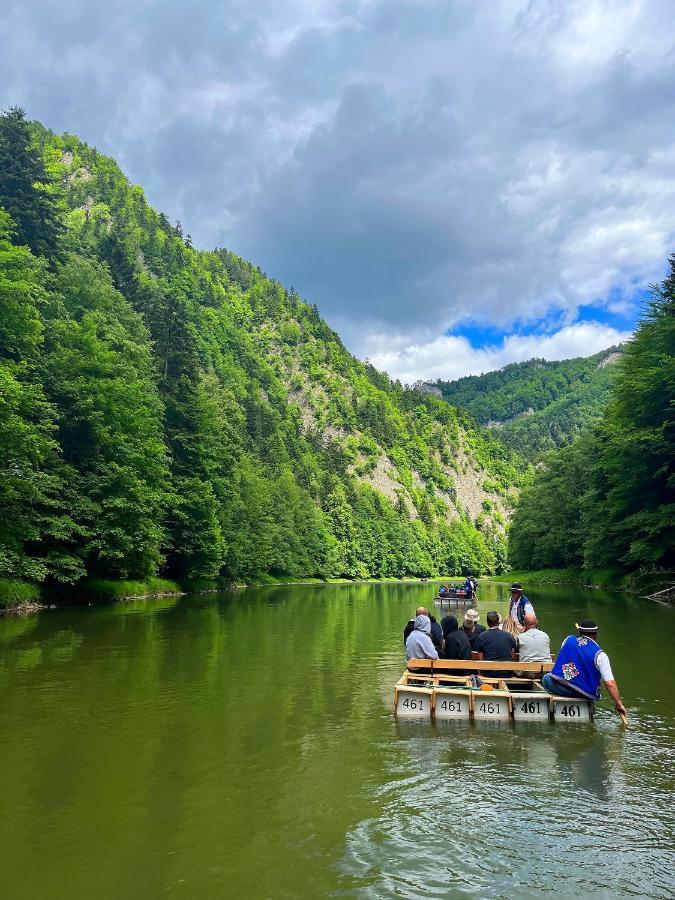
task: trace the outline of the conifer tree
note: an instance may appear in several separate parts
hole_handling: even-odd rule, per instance
[[[29,125],[26,121],[24,111],[18,107],[10,107],[0,118],[0,204],[10,215],[15,225],[14,242],[19,245],[27,245],[34,254],[50,257],[56,255],[63,226],[59,201],[54,192],[54,180],[48,172],[41,154],[32,142]]]

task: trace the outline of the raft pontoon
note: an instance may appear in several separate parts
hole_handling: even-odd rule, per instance
[[[583,698],[567,698],[550,694],[543,689],[541,682],[543,675],[552,669],[552,663],[494,662],[479,660],[444,660],[410,659],[406,670],[394,689],[394,710],[397,717],[406,718],[515,720],[546,721],[551,719],[564,722],[589,721],[594,717],[594,702]],[[471,674],[475,674],[489,688],[483,689],[472,685]],[[490,672],[509,672],[508,677],[493,677]]]
[[[449,607],[451,603],[470,603],[474,598],[473,594],[462,589],[454,589],[454,588],[443,595],[437,595],[434,599],[434,605],[442,608],[446,603]]]

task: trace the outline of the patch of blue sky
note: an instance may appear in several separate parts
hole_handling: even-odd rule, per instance
[[[498,327],[487,322],[474,319],[470,319],[458,324],[445,332],[447,336],[464,337],[473,347],[500,346],[507,337],[516,335],[524,337],[549,334],[553,333],[569,323],[569,317],[560,310],[552,310],[548,315],[536,320],[517,319],[508,328]]]
[[[499,327],[478,319],[468,319],[445,332],[447,336],[463,337],[475,348],[502,346],[507,337],[518,336],[525,337],[539,335],[550,335],[567,325],[578,323],[594,323],[612,328],[622,332],[631,331],[635,328],[644,310],[650,294],[649,289],[639,289],[628,298],[622,291],[615,291],[601,301],[579,306],[572,317],[568,311],[553,309],[544,317],[534,320],[516,320],[507,328]]]
[[[576,318],[577,322],[594,322],[616,328],[618,330],[633,330],[641,316],[651,293],[647,289],[640,289],[629,297],[617,291],[601,303],[584,305],[579,307]]]

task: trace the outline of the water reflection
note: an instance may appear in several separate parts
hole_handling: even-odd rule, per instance
[[[598,592],[530,591],[541,620],[556,646],[583,613],[600,618],[606,646],[629,709],[631,727],[625,734],[604,704],[593,724],[396,721],[392,715],[393,687],[403,668],[402,628],[417,604],[431,602],[429,585],[385,585],[282,587],[47,613],[19,623],[0,622],[0,675],[3,733],[0,839],[6,859],[3,893],[14,898],[154,897],[181,890],[185,896],[451,896],[511,897],[541,894],[666,896],[672,892],[672,753],[675,746],[672,656],[662,656],[660,678],[647,680],[655,633],[664,641],[673,634],[673,611],[619,599],[620,617]],[[506,609],[506,587],[482,587],[478,610]]]

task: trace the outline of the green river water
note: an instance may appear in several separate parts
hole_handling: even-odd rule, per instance
[[[673,787],[675,610],[623,595],[570,588],[532,587],[528,592],[555,649],[580,617],[596,618],[628,711],[631,727],[624,732],[606,699],[592,724],[396,722],[392,714],[393,687],[404,668],[401,632],[416,605],[432,600],[431,584],[369,584],[342,586],[290,586],[99,607],[77,607],[0,621],[1,738],[0,897],[13,900],[190,897],[440,897],[619,896],[672,897],[675,893]],[[483,622],[490,607],[506,612],[507,586],[482,583],[477,604]]]

